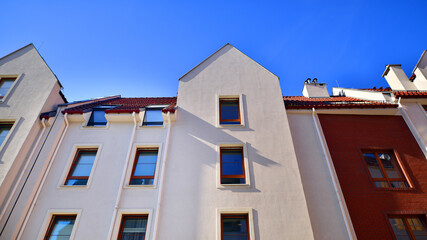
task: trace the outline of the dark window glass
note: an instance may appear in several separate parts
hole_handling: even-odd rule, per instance
[[[97,150],[95,149],[79,149],[74,160],[66,181],[65,185],[86,185],[93,165],[96,156]]]
[[[248,216],[247,214],[239,215],[233,215],[223,214],[221,215],[222,223],[222,240],[248,240],[249,238],[248,220]]]
[[[406,216],[402,216],[396,217],[389,218],[390,223],[392,227],[394,234],[397,240],[427,240],[427,229],[424,221],[426,217]]]
[[[370,150],[363,153],[364,159],[369,171],[370,175],[374,182],[374,185],[379,188],[408,188],[409,186],[407,182],[404,178],[402,173],[392,152],[376,151],[372,151]]]
[[[150,126],[154,126],[163,125],[162,108],[146,108],[145,113],[143,125]]]
[[[88,126],[104,126],[107,124],[107,120],[105,116],[105,112],[106,108],[94,108],[92,111],[92,113],[90,119],[88,123]]]
[[[2,99],[7,93],[12,86],[15,80],[15,78],[1,78],[0,81],[0,99]]]
[[[243,157],[243,149],[240,147],[236,148],[221,148],[221,184],[244,184],[245,182],[244,166]]]
[[[13,124],[0,124],[0,147],[8,135],[10,131],[11,127],[12,129]]]
[[[220,124],[239,124],[241,123],[240,118],[239,104],[239,100],[237,99],[220,99]]]
[[[154,180],[156,165],[157,161],[158,149],[138,149],[135,159],[131,178],[130,185],[152,185]]]
[[[145,238],[147,223],[148,219],[148,215],[123,215],[119,233],[118,240],[144,240]]]
[[[76,217],[76,215],[54,215],[51,220],[49,227],[44,239],[47,240],[66,240],[70,239],[70,238],[75,221]]]

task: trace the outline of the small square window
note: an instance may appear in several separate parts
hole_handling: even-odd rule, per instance
[[[12,86],[16,79],[17,78],[0,78],[0,99],[3,99],[8,92]]]
[[[8,135],[13,125],[13,123],[0,123],[0,146],[1,146]]]
[[[65,185],[79,186],[86,185],[88,181],[97,153],[97,149],[78,149],[72,164],[66,180]]]
[[[248,240],[250,239],[249,235],[250,235],[249,227],[248,214],[221,214],[221,239],[224,240]]]
[[[220,114],[219,112],[220,118],[220,125],[240,125],[241,123],[241,119],[240,108],[239,99],[237,98],[220,98],[219,103],[219,108]]]
[[[44,240],[63,239],[70,239],[75,221],[76,219],[76,215],[53,215],[49,224],[48,229],[45,235]]]
[[[123,215],[122,218],[121,222],[118,236],[117,240],[144,240],[147,230],[148,215]]]
[[[154,181],[155,174],[157,161],[158,151],[157,147],[154,149],[138,149],[136,153],[129,185],[153,185]]]
[[[395,236],[397,240],[410,240],[427,239],[427,229],[425,219],[426,218],[422,216],[418,216],[414,215],[415,216],[393,216],[389,217],[389,221],[392,227]]]
[[[404,177],[402,170],[400,168],[392,151],[381,151],[367,150],[363,152],[363,156],[371,177],[374,183],[377,188],[410,188],[409,184]]]
[[[146,108],[145,110],[145,114],[144,118],[143,125],[148,126],[162,126],[163,124],[162,108]]]
[[[221,184],[246,184],[245,174],[245,170],[243,154],[243,147],[220,147],[220,162],[221,180]]]

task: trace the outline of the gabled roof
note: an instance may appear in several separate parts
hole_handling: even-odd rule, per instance
[[[285,96],[283,97],[286,109],[309,109],[313,108],[318,109],[343,108],[395,108],[399,105],[393,104],[383,102],[369,101],[355,98],[347,97],[335,96],[327,98],[310,98],[302,96]]]
[[[266,70],[267,71],[272,74],[278,78],[278,76],[277,76],[267,69],[254,60],[238,49],[229,43],[226,43],[226,44],[209,56],[205,59],[190,70],[187,72],[182,76],[178,79],[180,80],[197,68],[209,59],[216,55],[218,53],[222,50],[228,46],[235,49],[245,56],[252,60],[255,63]]]
[[[122,98],[119,96],[114,98],[103,98],[89,101],[89,102],[84,104],[68,108],[62,111],[62,113],[75,114],[81,114],[90,111],[94,108],[100,106],[110,106],[115,107],[104,112],[108,113],[130,113],[134,112],[139,113],[140,109],[152,105],[169,105],[161,111],[166,112],[174,112],[176,103],[176,97],[167,97],[145,98]]]

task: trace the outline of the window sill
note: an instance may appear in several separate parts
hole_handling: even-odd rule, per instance
[[[107,125],[103,126],[89,126],[85,125],[80,128],[83,129],[93,129],[91,130],[97,129],[101,130],[106,129],[108,129],[110,124],[108,123]]]
[[[242,124],[220,124],[216,127],[219,128],[243,128],[246,126]]]
[[[140,188],[145,189],[156,189],[156,185],[130,185],[128,184],[124,186],[124,188],[129,189],[136,189]]]
[[[142,125],[139,127],[144,128],[164,128],[165,127],[164,123],[163,125]]]
[[[378,191],[396,191],[405,192],[412,191],[416,191],[416,189],[414,188],[378,188],[374,187],[375,190]]]
[[[247,189],[245,188],[250,188],[250,184],[221,184],[217,185],[217,188],[220,189],[237,189],[242,188]]]
[[[87,185],[62,185],[58,186],[58,189],[65,190],[88,190],[89,188],[89,186]]]

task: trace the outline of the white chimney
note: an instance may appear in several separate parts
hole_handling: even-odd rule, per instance
[[[326,98],[330,97],[327,88],[326,83],[305,83],[304,85],[303,92],[303,96],[310,98]]]
[[[410,81],[402,69],[400,64],[395,64],[391,65],[387,65],[385,70],[382,76],[386,78],[387,81],[392,90],[417,90],[416,86]]]
[[[421,56],[417,64],[414,69],[412,78],[414,85],[418,88],[416,89],[421,90],[423,91],[427,90],[427,50],[425,50]]]

